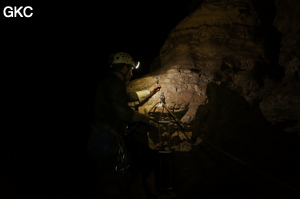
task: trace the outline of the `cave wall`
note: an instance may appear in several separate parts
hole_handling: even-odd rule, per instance
[[[171,107],[174,112],[186,109],[185,114],[180,118],[183,123],[193,125],[198,107],[209,102],[206,93],[207,85],[213,83],[218,85],[225,84],[231,89],[237,92],[251,105],[258,106],[267,120],[273,124],[283,124],[286,132],[298,131],[300,126],[299,65],[299,11],[300,3],[296,1],[270,0],[259,3],[249,0],[226,0],[210,1],[203,1],[192,13],[180,22],[170,33],[160,51],[159,57],[153,61],[153,69],[151,73],[130,82],[129,88],[135,90],[144,89],[156,82],[155,77],[159,77],[159,81],[162,86],[161,92],[165,94],[167,106]],[[141,107],[140,111],[147,111],[153,104],[159,100],[160,94],[158,93]]]
[[[299,111],[300,107],[300,78],[299,74],[300,68],[300,50],[299,46],[300,18],[299,12],[300,8],[300,1],[290,1],[276,0],[275,3],[277,11],[272,24],[280,33],[281,37],[278,60],[278,64],[284,68],[284,75],[280,82],[275,82],[265,78],[266,86],[262,90],[262,100],[260,104],[260,107],[267,119],[273,123],[280,123],[288,122],[285,129],[286,132],[299,131],[300,127],[299,121],[300,117]]]
[[[174,187],[181,196],[178,198],[186,198],[201,193],[203,198],[237,198],[237,194],[244,198],[251,198],[259,196],[263,198],[279,196],[286,198],[292,198],[299,181],[298,169],[299,165],[299,153],[298,132],[300,127],[299,70],[299,15],[300,3],[296,1],[272,0],[261,1],[241,0],[203,0],[193,12],[174,27],[161,49],[159,56],[152,62],[152,72],[129,83],[129,90],[140,90],[148,88],[158,80],[162,87],[161,91],[157,93],[139,108],[139,112],[149,112],[153,117],[153,112],[149,111],[159,100],[163,91],[166,105],[180,119],[188,134],[188,139],[177,131],[172,131],[172,139],[175,140],[177,132],[179,138],[175,144],[175,151],[189,151],[189,153],[173,153]],[[159,145],[157,132],[151,130],[148,134],[150,148],[157,149]]]

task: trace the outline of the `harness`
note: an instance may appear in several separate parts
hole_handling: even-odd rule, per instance
[[[119,148],[118,153],[117,160],[117,164],[115,168],[115,171],[119,173],[125,173],[129,167],[130,165],[129,159],[129,155],[125,147],[125,145],[122,139],[118,139]]]
[[[117,133],[110,125],[106,124],[99,124],[98,122],[97,126],[100,126],[108,132],[111,133],[116,140],[118,144],[117,162],[116,166],[115,167],[115,171],[119,173],[125,173],[129,167],[130,166],[129,159],[129,155],[125,147],[125,145],[122,136]]]

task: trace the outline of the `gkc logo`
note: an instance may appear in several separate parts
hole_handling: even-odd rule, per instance
[[[26,7],[20,6],[21,7],[13,6],[15,7],[10,6],[6,6],[3,11],[4,16],[8,18],[15,17],[25,17],[27,18],[32,17],[33,13],[33,8],[30,6],[24,6]]]

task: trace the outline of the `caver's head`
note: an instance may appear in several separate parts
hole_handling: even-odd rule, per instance
[[[126,82],[127,82],[131,79],[132,75],[132,71],[137,68],[138,68],[139,64],[139,62],[136,64],[133,60],[131,56],[127,53],[123,52],[119,52],[115,54],[112,54],[109,59],[110,65],[114,72],[121,73],[123,77],[123,81]]]

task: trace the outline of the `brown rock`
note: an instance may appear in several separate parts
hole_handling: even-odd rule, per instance
[[[224,1],[205,1],[192,13],[183,20],[171,31],[160,52],[159,58],[155,58],[152,68],[152,72],[139,79],[134,80],[129,83],[129,89],[145,89],[155,83],[155,77],[159,76],[159,82],[162,86],[161,91],[153,96],[147,103],[143,104],[139,109],[148,112],[160,99],[161,93],[164,92],[166,104],[181,121],[184,125],[190,125],[192,130],[198,121],[196,117],[199,106],[209,103],[206,92],[208,84],[223,84],[243,97],[249,104],[254,106],[258,105],[265,118],[274,125],[288,121],[295,121],[287,126],[285,130],[289,132],[299,130],[300,124],[300,101],[299,44],[299,13],[300,3],[295,0],[284,1],[280,0],[276,1],[277,12],[273,25],[269,24],[269,33],[283,35],[277,61],[268,47],[268,43],[272,43],[272,38],[264,34],[263,24],[265,28],[264,20],[250,0],[228,0]]]

